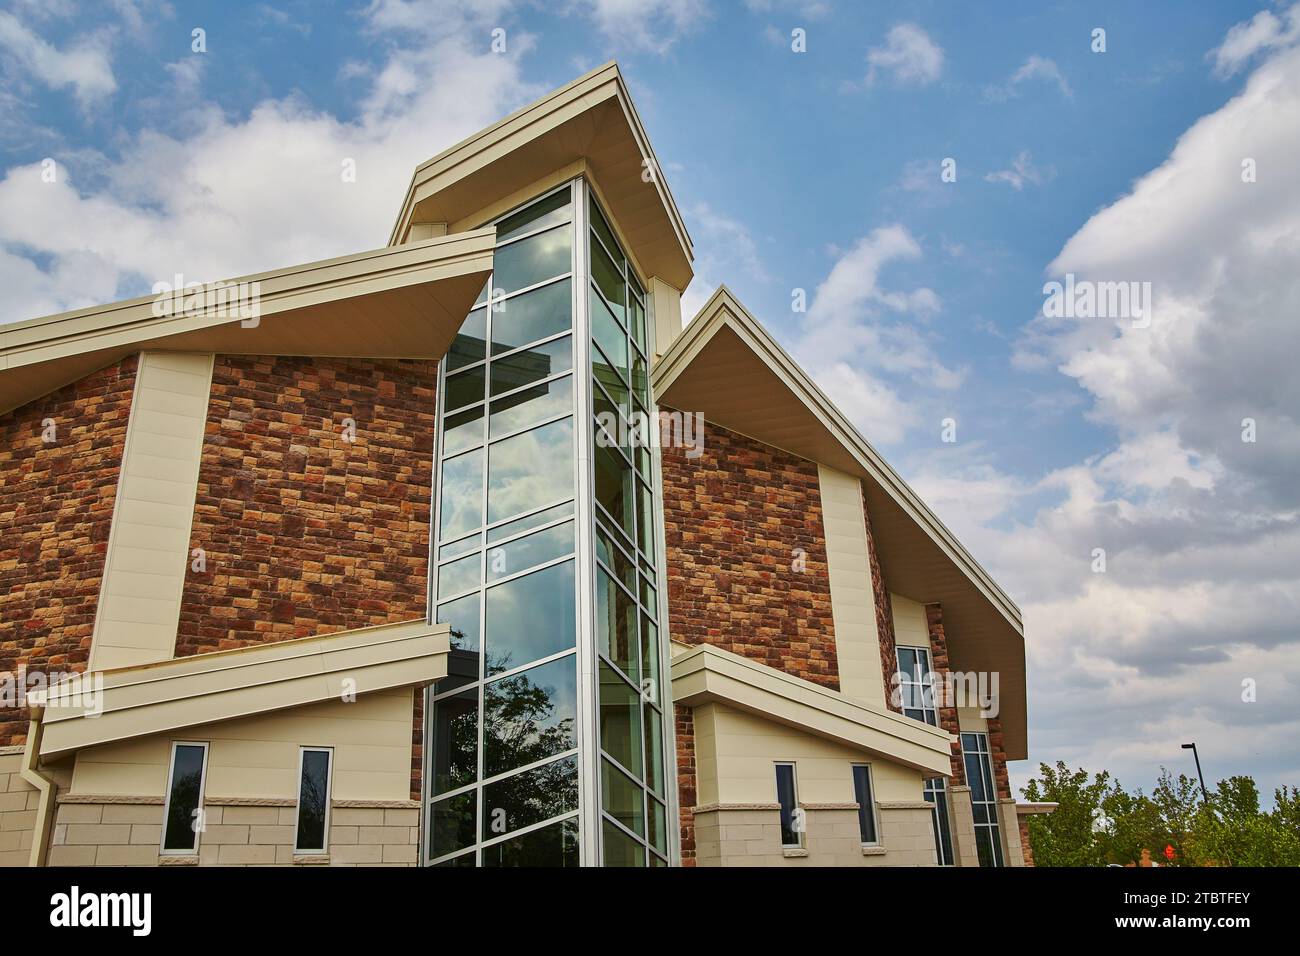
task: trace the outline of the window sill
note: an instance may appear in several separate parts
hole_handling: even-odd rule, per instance
[[[809,854],[807,850],[803,848],[791,847],[783,847],[783,856],[786,858],[806,858]]]
[[[886,847],[879,845],[862,845],[861,850],[863,856],[884,856],[887,852]]]
[[[158,858],[158,866],[195,866],[199,865],[199,856],[196,854],[170,854],[162,855],[160,854]]]
[[[293,865],[326,865],[330,863],[330,858],[328,854],[299,854],[295,853],[292,858]]]

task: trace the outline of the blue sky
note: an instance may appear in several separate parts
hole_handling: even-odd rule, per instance
[[[1294,158],[1300,146],[1300,16],[1285,2],[851,3],[846,0],[578,0],[551,4],[490,0],[465,8],[445,0],[263,4],[11,0],[0,14],[0,322],[136,295],[172,272],[213,279],[382,245],[414,164],[606,59],[618,58],[697,247],[697,277],[685,299],[696,306],[725,281],[919,490],[1024,608],[1028,627],[1032,756],[1115,770],[1129,786],[1149,785],[1161,764],[1188,771],[1178,742],[1197,738],[1209,776],[1254,772],[1265,786],[1300,782],[1297,642],[1300,430],[1293,375],[1300,205]],[[1043,319],[1043,282],[1068,271],[1102,280],[1151,281],[1159,308],[1151,329]],[[358,160],[358,183],[339,183],[341,159]],[[1258,442],[1239,440],[1244,417],[1259,421]],[[1242,183],[1240,162],[1258,160],[1258,181]],[[40,163],[54,159],[59,181],[41,183]],[[942,419],[956,420],[957,442],[940,441]],[[793,289],[806,289],[809,311],[791,311]],[[943,159],[956,160],[957,182],[940,182]],[[793,29],[806,30],[806,53],[790,50]],[[205,30],[206,53],[191,52],[193,29]],[[1093,549],[1106,549],[1107,572],[1093,571]],[[1106,30],[1106,52],[1091,50],[1096,27]],[[490,49],[495,28],[505,30],[505,52]]]

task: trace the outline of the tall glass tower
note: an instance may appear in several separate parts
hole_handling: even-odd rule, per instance
[[[668,659],[662,626],[662,540],[658,483],[657,416],[647,384],[653,332],[643,285],[587,180],[579,177],[498,219],[493,274],[440,367],[433,591],[436,619],[453,628],[449,675],[430,690],[426,705],[426,863],[449,866],[667,865],[672,853],[671,754],[667,752]]]

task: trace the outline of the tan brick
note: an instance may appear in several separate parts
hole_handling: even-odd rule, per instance
[[[48,865],[53,867],[66,866],[94,866],[98,846],[88,845],[86,846],[59,846],[51,847],[47,859]]]
[[[102,806],[102,822],[106,824],[161,824],[163,817],[163,807],[159,805],[145,805],[112,804]]]
[[[156,848],[160,846],[162,835],[162,824],[132,824],[130,842],[134,844],[150,844]]]
[[[410,842],[410,827],[402,827],[381,826],[373,827],[363,826],[359,828],[358,843],[363,844],[406,844]]]
[[[150,846],[133,845],[121,846],[100,846],[96,858],[96,866],[157,866],[159,854],[157,844]]]
[[[382,862],[382,856],[383,846],[376,844],[368,845],[342,845],[331,848],[330,856],[332,863],[346,864],[377,863]]]
[[[417,847],[413,845],[400,846],[396,845],[384,845],[383,850],[382,861],[386,863],[395,863],[408,864],[416,862]]]
[[[336,807],[331,810],[331,823],[338,825],[376,827],[384,825],[384,810],[376,808],[362,808]]]
[[[5,792],[0,794],[0,813],[11,811],[19,811],[27,809],[27,803],[28,795],[24,792]]]
[[[223,865],[239,865],[274,864],[276,859],[276,847],[272,845],[239,845],[227,844],[221,846],[218,855],[218,864]]]
[[[225,806],[222,821],[226,824],[275,825],[280,822],[280,810],[283,808],[267,806]]]
[[[96,804],[60,804],[57,809],[56,819],[58,823],[77,824],[85,824],[100,823],[102,818],[103,806]]]
[[[269,825],[271,826],[252,826],[249,839],[250,844],[283,844],[292,845],[295,839],[295,829],[291,826]]]
[[[99,845],[128,844],[130,840],[131,825],[79,824],[69,824],[67,830],[66,841],[68,845]]]
[[[419,825],[419,810],[414,808],[410,809],[397,809],[389,808],[384,810],[384,826],[397,826],[414,827]]]
[[[227,844],[244,845],[249,843],[249,827],[244,825],[217,824],[219,825],[208,825],[201,835],[201,843],[214,846]]]

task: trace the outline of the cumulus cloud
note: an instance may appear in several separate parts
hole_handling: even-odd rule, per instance
[[[53,89],[71,88],[79,105],[85,110],[113,93],[117,87],[111,63],[108,40],[104,34],[80,37],[62,50],[44,40],[11,13],[0,11],[0,47],[17,67],[42,84]]]
[[[572,6],[582,12],[588,14],[607,40],[615,47],[637,49],[662,54],[668,52],[682,35],[689,33],[710,16],[710,8],[707,0],[572,0]]]
[[[868,85],[874,83],[881,74],[889,74],[898,85],[927,85],[937,80],[942,72],[944,61],[944,51],[918,24],[904,21],[892,27],[886,37],[884,45],[870,49],[867,55],[869,70],[866,81]]]
[[[1230,77],[1237,72],[1249,61],[1261,52],[1291,46],[1300,38],[1300,3],[1285,10],[1281,17],[1268,10],[1261,11],[1251,20],[1234,26],[1227,34],[1223,43],[1209,54],[1214,59],[1215,73],[1222,78]]]
[[[1004,84],[987,86],[984,92],[986,99],[997,102],[1019,97],[1021,84],[1035,80],[1043,81],[1056,85],[1061,95],[1068,99],[1073,98],[1073,91],[1055,61],[1033,53],[1011,76]]]

